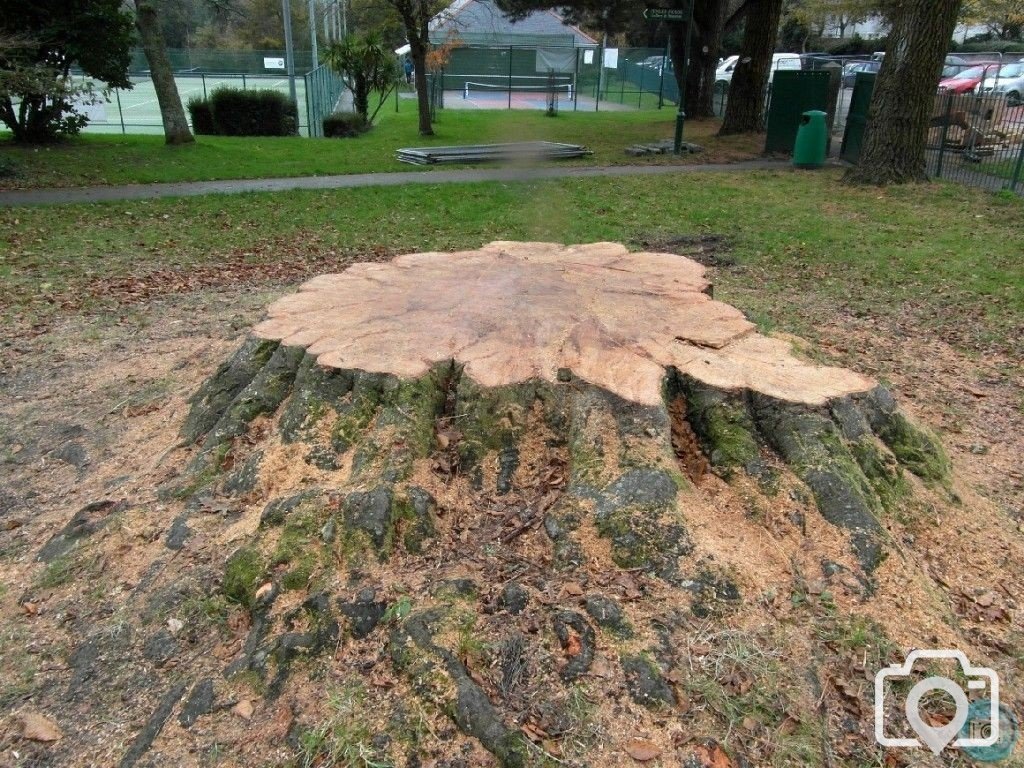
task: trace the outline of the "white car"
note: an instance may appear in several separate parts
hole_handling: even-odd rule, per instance
[[[802,68],[800,55],[792,53],[777,53],[773,55],[769,81],[771,82],[777,70],[798,70]],[[733,73],[740,60],[740,56],[732,56],[722,61],[716,71],[716,89],[722,89],[727,88],[732,78]]]
[[[1006,94],[1007,102],[1012,106],[1018,106],[1024,103],[1024,60],[1015,63],[1005,64],[1000,67],[998,73],[992,72],[980,83],[980,92],[985,93],[1001,93]]]

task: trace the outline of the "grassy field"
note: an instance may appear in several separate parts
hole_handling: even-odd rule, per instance
[[[0,139],[0,167],[11,166],[15,175],[0,179],[0,188],[19,188],[323,175],[409,170],[413,168],[394,159],[398,147],[519,141],[539,139],[585,144],[594,154],[575,164],[606,165],[639,162],[623,153],[630,144],[672,137],[675,113],[671,108],[636,112],[561,113],[553,119],[534,111],[442,111],[435,127],[435,137],[418,137],[415,107],[410,100],[400,100],[401,111],[395,114],[392,101],[383,107],[373,130],[356,139],[311,139],[295,137],[246,138],[201,136],[193,146],[167,148],[159,135],[85,135],[54,146],[20,148],[7,139]],[[686,138],[706,146],[706,153],[678,158],[670,155],[641,161],[662,163],[726,161],[747,158],[761,151],[764,139],[754,136],[716,138],[717,121],[689,122]]]
[[[1024,311],[1024,266],[1020,259],[1019,227],[1024,201],[940,184],[867,190],[841,185],[837,172],[801,173],[787,171],[505,184],[491,183],[201,197],[176,200],[0,210],[0,277],[6,285],[1,310],[13,329],[42,321],[68,307],[85,310],[108,307],[125,298],[173,293],[183,284],[299,279],[305,266],[319,272],[354,259],[380,258],[401,251],[474,247],[493,239],[545,239],[567,242],[618,240],[640,247],[682,235],[724,235],[739,269],[722,269],[716,279],[726,300],[735,300],[764,322],[813,335],[816,312],[839,310],[865,315],[903,318],[914,326],[930,328],[967,350],[989,344],[1020,351]],[[128,288],[111,289],[111,281],[128,281]]]

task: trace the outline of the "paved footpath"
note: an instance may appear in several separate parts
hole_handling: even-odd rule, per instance
[[[791,167],[787,161],[767,160],[753,160],[728,164],[659,165],[632,165],[597,167],[576,166],[523,168],[497,167],[478,169],[396,172],[306,177],[188,182],[5,191],[0,191],[0,206],[48,204],[63,204],[194,196],[219,193],[278,192],[293,190],[320,190],[399,185],[486,182],[514,182],[569,178],[614,177],[636,175],[664,175],[692,173],[785,169]]]

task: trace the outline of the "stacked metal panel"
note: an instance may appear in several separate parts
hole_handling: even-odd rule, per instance
[[[514,162],[576,158],[593,153],[581,145],[541,141],[513,143],[477,145],[411,148],[397,149],[397,158],[403,162],[420,165],[447,163]]]

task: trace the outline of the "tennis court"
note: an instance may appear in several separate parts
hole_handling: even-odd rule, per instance
[[[108,103],[83,107],[81,111],[89,115],[90,121],[83,131],[95,133],[162,133],[162,124],[158,102],[152,80],[144,76],[131,76],[134,86],[131,90],[115,89],[110,93]],[[196,97],[203,98],[219,87],[243,88],[248,90],[269,89],[279,91],[287,95],[289,91],[288,79],[278,76],[207,74],[177,74],[175,80],[183,104]],[[296,95],[301,135],[308,135],[308,121],[304,77],[296,76]]]

